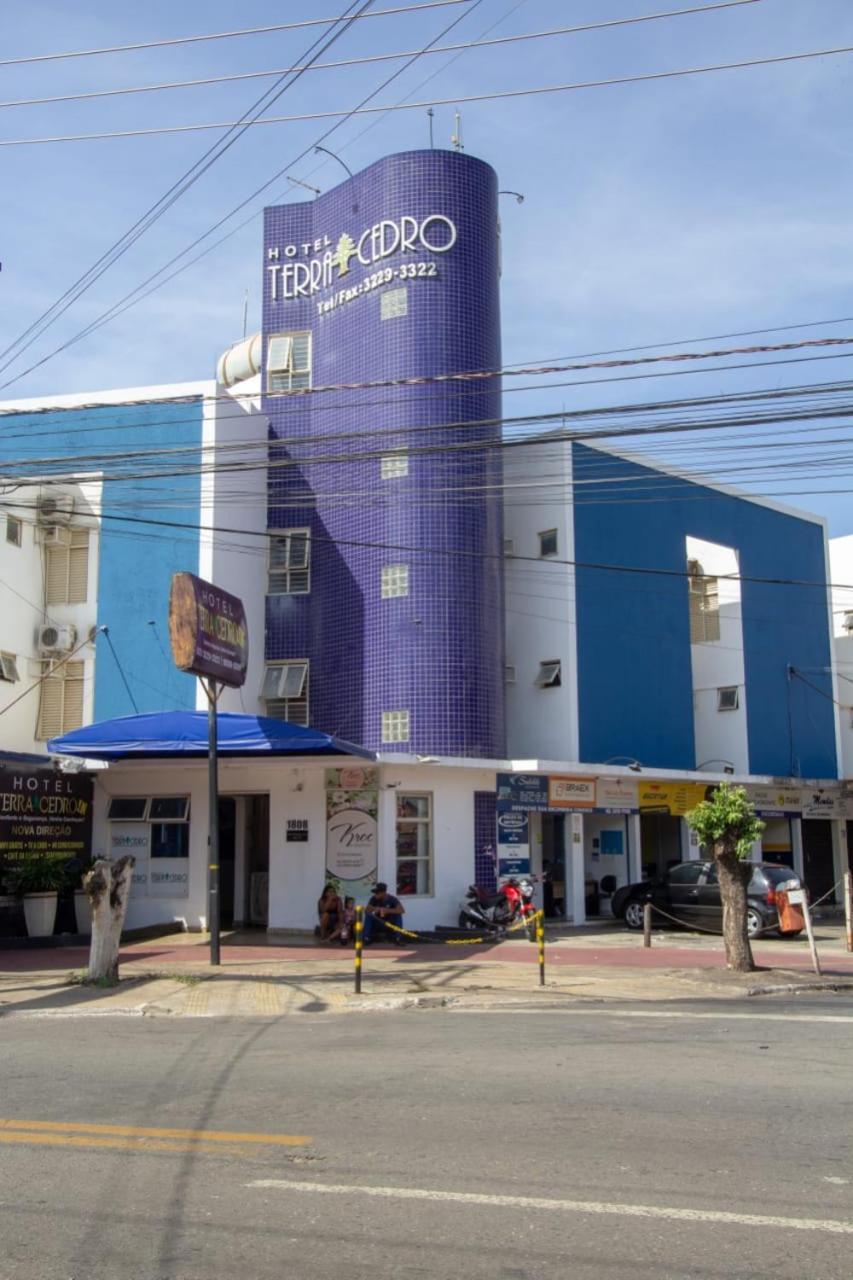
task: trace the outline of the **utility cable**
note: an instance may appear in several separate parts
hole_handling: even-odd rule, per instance
[[[113,643],[108,626],[99,627],[99,633],[104,635],[109,646],[135,714],[139,714],[139,709],[129,684],[128,680]]]
[[[52,664],[51,668],[19,694],[17,697],[0,709],[0,716],[4,715],[34,690],[40,688],[45,681],[55,675],[57,670],[68,662],[84,647],[90,643],[88,636],[66,655]],[[99,631],[104,629],[98,627]]]
[[[303,71],[333,70],[411,57],[419,50],[405,50],[299,66],[247,72],[177,81],[132,86],[0,102],[0,109],[47,105],[216,85],[290,74]],[[630,25],[733,8],[758,2],[758,0],[720,0],[720,2],[683,9],[524,33],[488,39],[481,39],[430,48],[424,52],[431,55],[513,44]]]
[[[400,104],[389,104],[352,110],[342,109],[263,118],[252,121],[251,125],[273,125],[396,111],[422,110],[441,105],[456,106],[473,102],[497,101],[637,83],[657,81],[724,71],[780,64],[853,52],[852,45],[717,64],[594,80],[459,96]],[[235,122],[214,122],[89,133],[0,140],[0,147],[29,146],[173,134],[235,127]]]
[[[0,371],[8,367],[34,339],[40,336],[116,262],[121,258],[156,221],[161,217],[240,139],[253,122],[301,78],[301,71],[291,76],[282,76],[253,103],[235,124],[227,126],[224,136],[218,140],[108,249],[49,307],[0,353]],[[360,0],[353,0],[341,16],[334,20],[335,28],[317,38],[306,51],[306,65],[310,65],[348,31],[353,22],[373,4],[374,0],[364,0],[355,13]]]
[[[345,114],[341,120],[327,129],[306,148],[207,230],[130,292],[72,337],[27,368],[0,385],[0,390],[16,382],[58,354],[128,309],[143,297],[161,287],[165,280],[152,284],[161,275],[253,200],[303,158],[333,134],[358,110],[401,75],[438,40],[444,37],[479,7],[483,0],[465,0],[471,6],[446,26],[418,52],[363,98],[351,112]],[[23,352],[19,352],[0,367],[0,371],[8,367]],[[186,268],[182,267],[166,279],[170,279]],[[149,285],[153,286],[139,297],[135,297]],[[6,352],[0,352],[0,358],[12,349],[7,347]],[[319,50],[317,56],[327,48],[328,44]],[[19,339],[13,346],[21,344]],[[374,0],[366,0],[369,5]],[[26,345],[31,345],[33,338]]]
[[[195,43],[208,42],[330,24],[339,20],[334,16],[215,33],[209,33],[145,42],[58,53],[26,56],[0,60],[0,67],[20,65],[59,60],[82,58],[102,55],[178,46]],[[360,16],[366,18],[377,18],[467,3],[471,0],[425,0],[425,2],[375,11]]]

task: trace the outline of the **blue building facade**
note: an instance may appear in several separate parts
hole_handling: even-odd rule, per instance
[[[12,485],[16,477],[39,475],[48,484],[53,477],[70,474],[101,481],[96,582],[89,581],[89,597],[97,603],[97,625],[108,627],[109,636],[97,635],[94,668],[94,720],[171,707],[192,708],[195,704],[195,678],[177,671],[168,653],[168,600],[172,573],[181,570],[199,571],[200,476],[203,406],[201,395],[179,396],[174,402],[152,387],[153,396],[145,403],[123,403],[120,391],[78,406],[5,414],[0,419],[0,447],[4,455],[3,481]],[[34,490],[22,487],[6,499],[7,510],[25,512]],[[157,475],[168,470],[168,453],[178,447],[182,450],[173,470],[189,474]],[[156,450],[149,461],[128,459],[125,454]],[[155,527],[148,520],[166,522],[178,527]]]
[[[695,769],[693,698],[685,544],[688,536],[731,547],[738,558],[746,693],[749,769],[753,774],[818,778],[837,777],[836,741],[824,530],[821,523],[750,499],[688,481],[576,443],[572,446],[577,630],[577,677],[580,760],[593,762],[629,755],[652,767]],[[589,496],[604,485],[610,500],[604,505]],[[625,572],[593,567],[599,565],[625,566]]]
[[[308,661],[309,722],[378,750],[497,757],[505,750],[503,662],[502,507],[500,500],[500,389],[495,377],[472,385],[416,380],[500,368],[497,184],[493,169],[478,159],[451,151],[417,151],[386,157],[316,200],[267,209],[264,234],[263,407],[271,423],[269,529],[310,532],[310,590],[268,595],[266,625],[266,662]]]

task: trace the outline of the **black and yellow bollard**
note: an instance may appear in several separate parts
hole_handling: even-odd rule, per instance
[[[540,910],[536,916],[536,935],[538,947],[539,979],[539,986],[545,986],[545,942],[544,919],[544,911]]]
[[[355,943],[354,954],[355,976],[355,993],[360,995],[362,987],[362,964],[363,942],[363,927],[364,909],[363,905],[357,905],[355,909],[354,937]]]

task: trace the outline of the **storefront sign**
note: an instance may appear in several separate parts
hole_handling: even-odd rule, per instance
[[[544,776],[520,774],[498,773],[496,777],[497,795],[497,806],[499,811],[532,812],[547,812],[549,807],[548,800],[548,779]]]
[[[553,775],[548,777],[548,791],[549,809],[554,810],[593,810],[596,805],[596,780],[591,778],[576,777],[561,775]]]
[[[839,792],[817,791],[803,790],[802,795],[802,815],[804,819],[826,818],[833,819],[843,819],[848,817],[848,801],[846,796]]]
[[[190,573],[182,572],[173,574],[169,607],[169,632],[174,663],[180,670],[207,677],[233,687],[241,687],[245,681],[248,659],[248,636],[245,612],[241,600]]]
[[[149,874],[148,893],[150,897],[167,898],[185,898],[189,896],[189,882],[188,859],[163,858],[159,857],[151,860],[149,864]]]
[[[664,813],[673,816],[682,817],[697,807],[714,788],[700,783],[676,782],[641,782],[638,787],[640,811]]]
[[[91,777],[48,770],[10,768],[0,772],[0,865],[37,857],[88,857],[91,853],[93,781]]]
[[[800,814],[802,810],[802,794],[799,788],[789,788],[769,786],[746,786],[747,796],[759,815],[767,817],[782,817],[793,814]]]
[[[508,811],[497,814],[498,870],[499,876],[521,875],[530,874],[529,819],[527,814]]]
[[[334,883],[339,892],[363,900],[371,893],[377,877],[378,855],[378,773],[376,769],[353,767],[327,770],[326,775],[326,879]]]
[[[637,811],[640,806],[637,781],[618,778],[598,778],[596,784],[596,808],[598,812],[618,814],[628,814]]]

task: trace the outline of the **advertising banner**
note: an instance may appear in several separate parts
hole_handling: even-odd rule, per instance
[[[532,812],[547,812],[549,807],[548,802],[548,781],[546,777],[537,775],[498,773],[496,777],[497,795],[497,806],[499,811]]]
[[[640,812],[654,812],[668,814],[672,816],[683,817],[707,797],[708,792],[713,789],[701,783],[677,782],[641,782],[638,786]]]
[[[524,875],[530,874],[529,819],[527,814],[508,811],[497,814],[498,872],[499,876]]]
[[[241,687],[245,681],[248,659],[248,635],[245,611],[241,600],[188,572],[173,574],[169,606],[169,632],[174,663],[180,670],[209,678],[233,687]]]
[[[364,901],[370,896],[377,878],[378,856],[378,770],[370,768],[349,767],[326,770],[326,880],[332,882],[342,896],[352,895],[358,901]]]
[[[87,857],[91,856],[93,780],[88,776],[61,773],[51,770],[10,768],[0,771],[0,865],[37,857]]]
[[[639,809],[639,796],[637,781],[618,778],[598,778],[596,786],[596,808],[598,812],[617,814],[629,814],[635,812]]]
[[[825,818],[848,818],[848,798],[840,792],[814,791],[804,789],[802,793],[802,815],[804,819]]]
[[[802,810],[802,794],[799,788],[791,788],[768,786],[747,786],[746,790],[749,798],[759,815],[769,817],[781,817],[800,814]]]
[[[596,806],[596,780],[592,778],[576,777],[561,775],[551,775],[548,779],[548,791],[549,809],[558,811],[569,810],[593,810]]]

